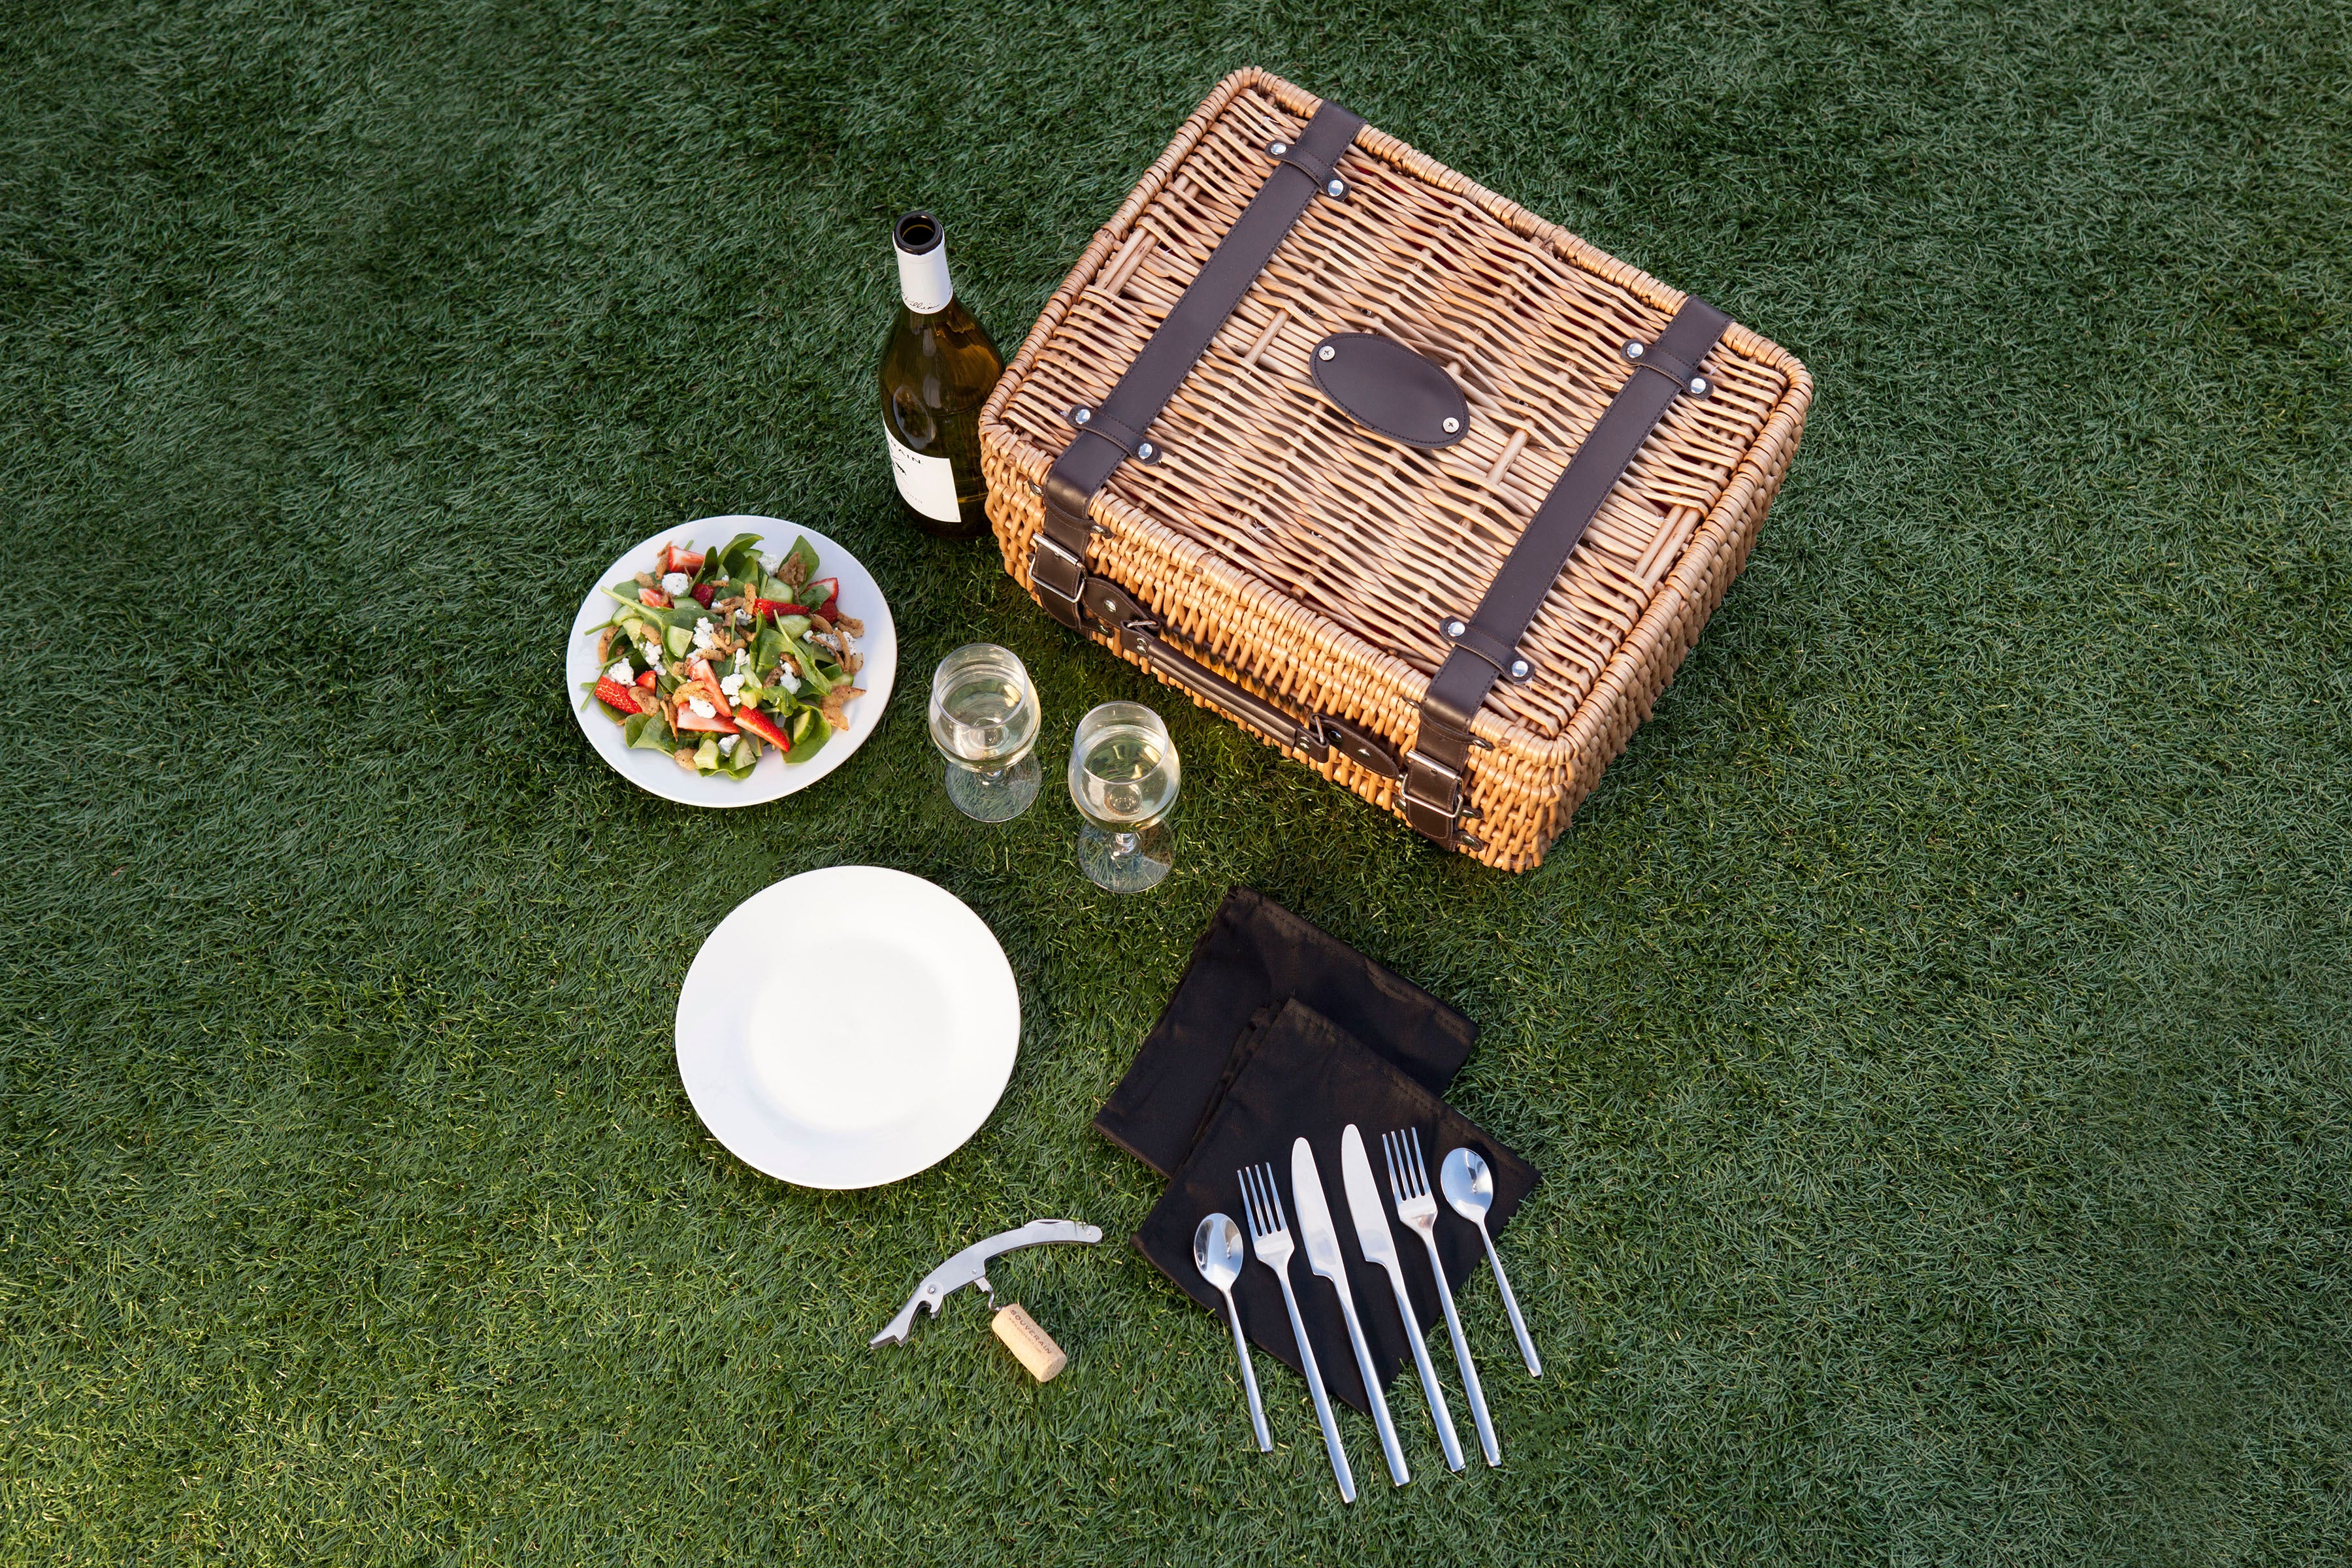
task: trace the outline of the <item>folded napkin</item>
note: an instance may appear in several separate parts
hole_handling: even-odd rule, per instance
[[[1464,1015],[1250,889],[1234,888],[1197,942],[1185,973],[1134,1061],[1094,1121],[1098,1131],[1164,1176],[1181,1166],[1239,1064],[1238,1039],[1256,1012],[1296,997],[1425,1088],[1441,1094],[1472,1050],[1477,1026]]]
[[[1386,1271],[1363,1260],[1343,1183],[1340,1152],[1341,1131],[1352,1121],[1360,1130],[1422,1329],[1440,1331],[1443,1315],[1421,1238],[1396,1220],[1381,1138],[1384,1132],[1416,1127],[1438,1215],[1436,1236],[1445,1272],[1458,1297],[1474,1273],[1484,1273],[1484,1250],[1475,1226],[1454,1213],[1438,1186],[1441,1158],[1453,1148],[1469,1146],[1488,1161],[1496,1191],[1487,1226],[1497,1236],[1538,1177],[1532,1168],[1442,1101],[1429,1088],[1315,1008],[1295,998],[1261,1013],[1235,1044],[1234,1069],[1197,1142],[1133,1240],[1136,1247],[1181,1290],[1222,1316],[1223,1300],[1194,1267],[1191,1241],[1202,1217],[1222,1211],[1248,1229],[1236,1173],[1244,1164],[1270,1163],[1297,1250],[1288,1272],[1328,1393],[1364,1412],[1370,1408],[1332,1285],[1310,1270],[1292,1184],[1292,1142],[1304,1135],[1314,1151],[1358,1312],[1383,1388],[1411,1355]],[[1244,1330],[1255,1343],[1297,1370],[1301,1366],[1278,1285],[1253,1253],[1234,1292]],[[1474,1340],[1473,1356],[1496,1368],[1517,1363],[1511,1338],[1488,1332]]]

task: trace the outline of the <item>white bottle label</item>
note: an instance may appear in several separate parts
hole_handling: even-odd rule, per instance
[[[902,249],[897,252],[903,300],[910,310],[920,315],[945,310],[954,294],[942,243],[922,255],[910,255]]]
[[[947,458],[919,454],[900,442],[886,425],[883,431],[889,447],[898,489],[908,504],[922,516],[943,522],[957,522],[961,517],[951,465]]]

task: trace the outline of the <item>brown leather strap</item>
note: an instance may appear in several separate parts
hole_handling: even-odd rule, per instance
[[[1131,595],[1100,573],[1085,576],[1083,611],[1093,626],[1110,636],[1120,651],[1141,661],[1148,668],[1274,743],[1319,766],[1333,752],[1379,777],[1395,781],[1401,774],[1391,746],[1374,732],[1334,715],[1311,711],[1301,719],[1268,698],[1221,674],[1167,638],[1159,623]]]
[[[1343,106],[1326,100],[1294,142],[1285,146],[1255,196],[1099,407],[1087,410],[1086,423],[1054,465],[1043,488],[1045,525],[1031,562],[1031,581],[1045,608],[1066,626],[1082,630],[1090,500],[1123,461],[1143,453],[1146,434],[1316,195],[1330,192],[1339,162],[1365,121]]]
[[[1517,647],[1586,528],[1675,397],[1710,390],[1696,370],[1729,322],[1724,313],[1696,298],[1688,298],[1654,344],[1626,347],[1634,369],[1549,491],[1467,621],[1449,621],[1443,627],[1454,645],[1427,689],[1415,745],[1406,753],[1398,808],[1415,829],[1443,845],[1479,847],[1480,841],[1463,832],[1462,784],[1471,747],[1482,745],[1470,727],[1496,679],[1528,679],[1534,671]]]

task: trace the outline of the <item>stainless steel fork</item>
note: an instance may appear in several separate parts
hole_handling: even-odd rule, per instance
[[[1255,1258],[1276,1274],[1338,1488],[1344,1502],[1354,1502],[1356,1487],[1320,1372],[1303,1322],[1287,1270],[1295,1250],[1270,1163],[1243,1169],[1237,1173]]]
[[[1433,1237],[1438,1209],[1423,1161],[1417,1128],[1383,1134],[1382,1144],[1398,1218],[1421,1237],[1426,1248],[1482,1449],[1490,1467],[1500,1464],[1499,1446]]]

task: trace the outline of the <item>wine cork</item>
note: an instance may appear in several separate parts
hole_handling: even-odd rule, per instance
[[[997,1310],[992,1315],[992,1329],[1038,1382],[1049,1382],[1067,1365],[1068,1357],[1048,1333],[1034,1321],[1017,1302]]]

